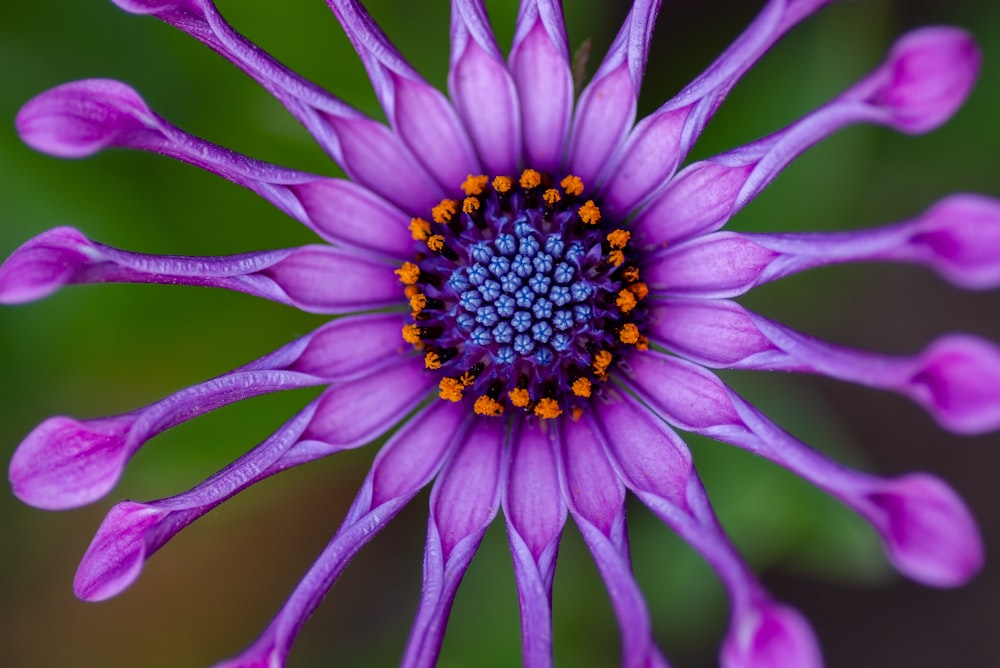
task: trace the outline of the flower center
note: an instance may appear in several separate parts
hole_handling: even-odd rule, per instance
[[[402,338],[424,352],[425,368],[441,374],[439,396],[454,403],[472,396],[475,413],[500,416],[508,404],[545,418],[555,418],[567,411],[578,417],[597,386],[606,380],[611,363],[626,348],[647,349],[648,341],[640,332],[644,314],[639,302],[648,294],[629,244],[630,233],[603,218],[595,201],[584,198],[584,183],[576,176],[566,176],[556,187],[545,175],[527,168],[516,183],[508,176],[469,176],[461,186],[466,196],[461,200],[444,200],[432,210],[432,223],[417,217],[409,224],[413,237],[424,246],[415,259],[396,270],[411,305],[413,322],[404,326]]]

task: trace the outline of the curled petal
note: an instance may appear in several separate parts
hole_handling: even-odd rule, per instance
[[[451,59],[448,77],[448,89],[486,171],[491,174],[514,174],[521,157],[521,117],[516,87],[493,35],[482,0],[452,0]]]
[[[882,512],[874,521],[881,525],[889,557],[897,569],[914,579],[933,586],[950,587],[966,584],[981,568],[984,560],[982,540],[975,522],[966,506],[954,491],[939,479],[928,475],[915,474],[888,481],[875,491],[869,492],[868,499]]]
[[[399,303],[399,287],[390,266],[326,246],[312,246],[223,257],[162,256],[127,252],[91,241],[72,228],[58,228],[42,234],[19,248],[0,268],[0,302],[15,303],[46,296],[66,284],[117,282],[177,284],[230,289],[296,307],[302,310],[323,313],[342,313],[388,306]]]
[[[401,318],[393,314],[379,314],[335,321],[239,369],[188,388],[138,410],[120,416],[81,421],[66,417],[51,417],[33,430],[14,453],[9,474],[16,495],[32,505],[50,510],[81,506],[103,496],[118,480],[127,462],[145,442],[166,430],[229,403],[272,392],[360,378],[357,382],[336,386],[323,395],[326,402],[309,438],[346,447],[349,443],[374,438],[392,417],[386,413],[394,408],[405,414],[428,389],[427,374],[407,373],[415,364],[402,364],[400,356],[388,355],[382,343],[398,335]],[[364,410],[351,419],[344,411]],[[399,387],[388,387],[395,381],[400,381]]]
[[[724,668],[820,668],[823,664],[814,633],[808,623],[796,610],[771,602],[767,602],[757,607],[743,618],[727,637],[722,649],[721,664]]]
[[[774,371],[778,370],[814,373],[900,393],[919,403],[943,426],[958,433],[984,433],[1000,427],[1000,346],[969,335],[948,335],[936,341],[920,354],[912,357],[883,355],[834,345],[802,334],[751,312],[736,303],[723,300],[672,300],[652,308],[650,334],[669,349],[705,366]]]
[[[566,33],[561,4],[558,0],[521,0],[514,37],[508,61],[520,99],[525,165],[552,174],[561,167],[564,147],[572,114],[574,90]]]
[[[477,160],[465,130],[454,109],[445,97],[424,80],[402,57],[360,3],[355,0],[327,0],[365,66],[380,102],[392,126],[418,159],[446,190],[453,190],[469,172],[479,172]]]
[[[651,288],[664,294],[716,298],[738,296],[760,285],[812,268],[848,262],[873,261],[909,262],[928,266],[956,285],[969,289],[988,289],[1000,286],[1000,202],[991,198],[968,194],[949,196],[913,220],[875,229],[835,233],[744,234],[721,232],[709,234],[669,247],[647,262],[644,277]]]
[[[169,428],[227,404],[247,398],[277,391],[320,384],[323,380],[312,376],[279,370],[254,370],[234,372],[186,389],[137,411],[115,417],[81,421],[66,417],[50,418],[37,427],[25,438],[12,457],[9,474],[15,494],[26,503],[45,509],[63,509],[84,505],[100,498],[114,486],[128,461],[147,440]]]
[[[393,257],[407,257],[412,248],[405,229],[409,219],[392,205],[355,184],[294,171],[252,159],[183,132],[153,113],[134,90],[117,81],[95,79],[68,83],[45,92],[28,102],[17,115],[16,125],[23,139],[34,148],[59,156],[84,156],[109,147],[128,148],[149,151],[189,163],[227,179],[260,195],[279,209],[330,241]]]
[[[970,86],[951,87],[949,76],[971,81],[978,69],[978,61],[956,59],[955,52],[969,49],[970,39],[963,31],[942,28],[912,33],[899,40],[886,61],[867,77],[826,105],[783,130],[755,142],[690,166],[677,175],[639,215],[634,223],[639,241],[653,247],[700,235],[718,229],[766,187],[791,161],[809,147],[847,125],[862,122],[882,124],[907,132],[932,128],[944,121],[964,100]],[[957,73],[948,74],[936,67],[910,66],[911,61],[928,61],[939,57],[958,68]],[[924,87],[943,91],[933,104],[905,92]],[[909,72],[905,78],[890,76],[900,67]]]
[[[214,50],[252,77],[290,111],[352,179],[361,183],[413,215],[420,215],[440,199],[443,193],[400,139],[389,129],[354,109],[322,88],[294,73],[230,26],[222,17],[211,0],[114,0],[117,5],[126,11],[139,14],[150,14],[190,35]]]
[[[116,595],[132,584],[139,575],[147,559],[185,527],[243,489],[287,467],[282,464],[282,457],[297,444],[304,428],[315,415],[316,400],[261,444],[219,472],[187,492],[165,499],[144,503],[125,501],[114,506],[107,514],[81,561],[74,579],[74,591],[79,598],[88,601],[104,600]],[[324,456],[333,450],[325,448]]]
[[[778,463],[839,499],[869,521],[879,534],[894,564],[905,574],[919,581],[934,585],[956,584],[970,578],[981,562],[981,548],[974,522],[953,493],[941,493],[941,483],[904,484],[849,470],[831,461],[785,432],[709,373],[687,362],[649,352],[631,359],[630,385],[658,416],[677,427],[739,446]],[[684,396],[700,396],[698,409],[694,412]],[[951,541],[931,550],[938,540]],[[950,533],[941,529],[949,525],[955,529]],[[927,476],[915,476],[919,481]]]
[[[632,7],[604,60],[591,81],[580,95],[575,114],[568,148],[567,169],[588,184],[596,182],[612,155],[616,152],[634,121],[640,88],[656,18],[661,4],[660,0],[637,0]]]

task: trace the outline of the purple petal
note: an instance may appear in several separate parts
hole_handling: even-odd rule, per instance
[[[374,438],[374,434],[392,422],[392,409],[406,412],[429,388],[428,374],[414,372],[415,363],[401,363],[402,357],[386,354],[386,341],[399,335],[400,315],[386,314],[339,319],[239,369],[181,391],[138,410],[120,416],[81,421],[66,417],[51,418],[32,430],[12,456],[9,475],[16,495],[27,503],[50,510],[81,506],[103,496],[117,481],[130,457],[149,439],[166,430],[227,404],[266,393],[339,381],[343,383],[324,394],[327,399],[316,422],[314,438],[344,447],[354,439]],[[352,407],[368,411],[346,421],[343,411]],[[385,384],[396,378],[401,384],[394,395]],[[374,397],[383,403],[371,406]],[[366,391],[367,396],[351,396]],[[345,382],[360,377],[356,383]]]
[[[707,372],[689,363],[648,351],[630,359],[629,385],[662,420],[680,428],[736,445],[776,462],[838,498],[870,522],[879,534],[897,567],[910,577],[933,585],[950,581],[941,573],[950,574],[952,583],[971,577],[972,566],[980,562],[980,544],[974,522],[955,496],[939,494],[930,503],[918,498],[914,503],[907,499],[908,486],[869,475],[855,472],[836,464],[783,431],[752,406]],[[919,554],[911,560],[901,557],[896,552],[910,546]],[[939,538],[953,540],[936,551],[925,550]],[[941,527],[950,523],[956,528],[953,534],[942,533]],[[684,398],[699,396],[697,408]],[[916,486],[915,492],[928,492],[927,486]],[[940,488],[935,485],[930,490],[932,498]]]
[[[403,359],[382,371],[331,389],[325,393],[317,409],[317,415],[305,433],[305,438],[344,446],[369,442],[396,424],[411,410],[427,396],[436,379],[424,369],[423,358],[414,357],[407,360]]]
[[[25,503],[44,509],[64,509],[87,504],[101,497],[114,486],[131,456],[150,438],[176,425],[230,403],[266,393],[320,384],[324,380],[309,375],[279,370],[240,370],[186,389],[137,411],[115,417],[81,421],[66,417],[50,418],[34,429],[22,442],[12,457],[9,473],[14,492]]]
[[[306,311],[322,313],[342,313],[383,307],[398,304],[401,297],[398,283],[389,266],[326,246],[315,246],[221,257],[162,256],[127,252],[91,241],[72,228],[56,228],[31,240],[17,250],[0,268],[0,302],[15,303],[46,296],[66,284],[117,282],[178,284],[231,289],[292,306]]]
[[[648,261],[643,275],[651,288],[667,294],[717,298],[738,296],[759,285],[816,267],[849,262],[870,261],[910,262],[928,266],[956,285],[969,289],[987,289],[1000,286],[1000,201],[976,195],[954,195],[943,200],[915,219],[887,227],[839,233],[742,234],[722,232],[705,235],[666,249]]]
[[[632,211],[671,177],[733,86],[780,37],[797,23],[832,0],[770,0],[755,20],[713,64],[682,91],[637,125],[627,139],[622,151],[608,165],[607,173],[609,177],[603,189],[604,208],[610,214],[624,216]]]
[[[774,606],[724,533],[712,509],[705,489],[691,466],[686,446],[669,427],[653,420],[648,411],[626,398],[617,401],[610,397],[608,402],[597,407],[596,415],[609,447],[609,454],[624,483],[645,504],[705,558],[716,571],[727,589],[732,605],[732,621],[727,643],[740,648],[742,662],[731,664],[741,666],[820,666],[819,653],[814,636],[806,623],[796,616],[773,616],[762,623]],[[634,466],[631,461],[637,450],[648,450],[644,455],[647,462],[662,457],[669,460],[679,451],[688,456],[688,466],[651,476],[645,466]],[[621,432],[617,427],[630,418],[642,420],[652,429],[662,432],[659,438],[645,439],[637,445],[638,435]],[[612,416],[617,406],[619,415]]]
[[[667,305],[654,307],[650,335],[669,349],[706,366],[774,371],[778,370],[815,373],[900,393],[919,403],[944,427],[960,433],[984,433],[1000,427],[1000,346],[970,335],[951,335],[942,337],[917,356],[889,356],[837,346],[809,337],[744,309],[736,303],[720,300],[670,300]]]
[[[561,166],[573,105],[573,81],[561,4],[558,0],[521,0],[514,37],[508,61],[517,89],[520,102],[523,132],[524,160],[526,166],[549,173],[557,172]]]
[[[459,425],[465,416],[452,405],[436,401],[429,409],[406,424],[381,450],[338,532],[303,578],[287,601],[256,641],[239,656],[219,664],[217,668],[233,668],[249,666],[284,666],[293,642],[307,619],[357,552],[374,537],[436,474],[461,433]]]
[[[427,541],[424,560],[423,587],[420,604],[401,665],[409,668],[415,666],[432,666],[437,660],[447,621],[457,588],[489,525],[499,509],[504,463],[505,428],[501,420],[483,419],[473,426],[436,482],[431,493]]]
[[[449,93],[477,151],[483,167],[490,174],[514,174],[521,157],[521,119],[516,87],[493,35],[482,0],[452,0],[451,43],[451,59],[448,80]]]
[[[623,666],[667,666],[666,662],[653,641],[650,617],[642,594],[631,571],[625,520],[624,487],[607,458],[601,436],[588,417],[577,421],[564,421],[559,462],[563,496],[604,580],[621,632]]]
[[[960,30],[940,28],[914,32],[900,39],[886,61],[871,74],[831,102],[792,125],[768,137],[685,168],[634,220],[637,242],[652,246],[663,245],[716,230],[758,194],[796,157],[809,147],[845,126],[860,122],[878,123],[906,132],[931,129],[942,122],[963,102],[978,69],[978,59],[962,59],[957,56],[975,48],[968,35]],[[932,102],[907,92],[924,86],[939,93]],[[947,71],[922,65],[938,57],[955,69]],[[892,75],[900,68],[907,72],[906,77]],[[965,83],[953,85],[955,80]]]
[[[984,558],[982,541],[974,519],[963,502],[951,488],[937,478],[928,475],[916,474],[889,481],[876,491],[870,493],[868,499],[884,513],[881,522],[889,557],[897,568],[910,577],[923,583],[941,587],[951,587],[965,584],[981,569]]]
[[[310,81],[304,79],[281,64],[226,23],[210,0],[114,0],[121,9],[138,14],[151,14],[197,39],[217,52],[248,74],[277,99],[300,121],[320,144],[353,180],[360,182],[412,214],[420,215],[441,199],[443,193],[396,135],[383,125],[372,120]]]
[[[240,491],[266,477],[286,468],[280,464],[281,457],[292,448],[315,413],[316,399],[312,403],[256,448],[191,490],[176,496],[146,503],[127,501],[118,504],[109,511],[82,559],[74,579],[74,591],[79,598],[88,601],[105,600],[120,593],[135,581],[147,559],[186,526]]]
[[[185,133],[153,113],[134,90],[119,82],[107,80],[86,80],[62,85],[41,94],[30,101],[19,112],[16,123],[22,138],[34,148],[57,155],[79,157],[110,147],[128,148],[150,151],[189,163],[227,179],[260,195],[279,209],[331,241],[395,257],[408,257],[413,247],[405,230],[408,220],[402,212],[357,185],[286,169],[252,159]]]
[[[675,433],[663,425],[649,412],[630,399],[622,397],[618,400],[610,399],[605,403],[595,404],[595,415],[623,481],[628,487],[645,490],[654,493],[680,508],[685,509],[687,505],[688,480],[693,471],[691,456],[687,447]],[[695,400],[688,396],[676,398],[685,402]]]
[[[765,602],[752,613],[747,615],[727,637],[720,656],[722,668],[820,668],[823,663],[813,631],[804,618],[796,610],[771,602]]]
[[[661,4],[661,0],[636,0],[602,63],[591,81],[583,91],[577,104],[569,145],[567,171],[578,176],[586,183],[595,183],[622,142],[634,121],[640,88],[656,18]]]
[[[502,497],[502,505],[507,522],[521,614],[523,664],[527,667],[540,668],[552,665],[551,591],[560,536],[568,510],[560,492],[552,430],[544,430],[536,421],[524,422],[518,434],[511,444],[510,461]]]
[[[911,32],[897,42],[890,53],[888,66],[884,72],[876,73],[876,77],[889,76],[889,83],[878,82],[882,97],[876,102],[889,110],[893,117],[892,126],[902,131],[916,134],[930,131],[948,120],[964,102],[975,83],[981,64],[981,54],[972,36],[963,30],[951,27],[931,27]]]
[[[365,66],[380,102],[392,126],[416,157],[447,191],[455,190],[468,173],[480,171],[471,143],[454,109],[445,97],[424,80],[402,57],[360,3],[355,0],[327,0],[330,6]]]

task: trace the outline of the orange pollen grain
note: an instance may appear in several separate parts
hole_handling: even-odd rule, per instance
[[[645,351],[649,349],[649,341],[647,337],[639,335],[639,339],[635,344],[636,349],[640,351]]]
[[[427,304],[427,299],[425,295],[417,293],[409,297],[409,304],[412,311],[417,314],[425,308]]]
[[[421,218],[412,218],[409,227],[413,239],[419,241],[425,240],[430,233],[430,226],[429,222]]]
[[[458,203],[454,200],[444,199],[438,205],[432,208],[432,217],[435,222],[440,223],[448,223],[458,211]]]
[[[552,188],[548,188],[543,194],[543,199],[547,205],[551,206],[555,206],[561,199],[561,195],[558,190]]]
[[[622,327],[619,337],[622,342],[626,344],[635,344],[639,342],[640,338],[638,327],[633,323],[625,323]]]
[[[468,214],[472,214],[476,212],[481,208],[481,204],[478,198],[471,196],[464,198],[462,208],[464,213]]]
[[[541,175],[538,171],[531,169],[525,169],[520,176],[519,183],[522,188],[526,190],[538,187],[542,183]]]
[[[537,417],[544,419],[554,419],[558,417],[562,414],[562,410],[559,406],[555,399],[546,397],[541,399],[535,407],[534,412]]]
[[[604,374],[612,362],[612,354],[606,350],[600,350],[595,355],[592,363],[592,367],[595,373],[599,374]]]
[[[467,371],[468,372],[463,373],[459,379],[462,385],[466,387],[471,386],[475,382],[476,376],[471,373]]]
[[[463,395],[464,387],[461,382],[457,379],[449,377],[441,378],[439,385],[439,394],[440,398],[453,402],[457,402],[461,400]]]
[[[635,295],[638,300],[644,299],[649,293],[649,288],[644,282],[638,282],[628,286],[628,289]]]
[[[503,194],[509,193],[513,186],[513,182],[511,178],[506,176],[496,176],[492,182],[493,189],[498,193]]]
[[[530,402],[530,396],[526,388],[516,388],[509,391],[508,394],[512,404],[516,407],[520,408],[524,408],[528,406]]]
[[[441,368],[441,362],[439,357],[436,352],[431,351],[426,353],[424,358],[425,364],[425,368],[431,370],[435,370]]]
[[[560,183],[560,185],[567,194],[573,196],[578,196],[582,194],[584,190],[584,185],[582,180],[580,177],[572,175],[567,175]]]
[[[622,270],[622,276],[623,280],[629,283],[633,283],[639,280],[639,272],[638,268],[633,266],[629,266]]]
[[[402,332],[402,337],[406,342],[414,345],[419,344],[421,340],[420,337],[419,327],[413,324],[403,325]]]
[[[588,398],[591,396],[592,386],[591,382],[588,378],[581,377],[573,382],[571,388],[573,393],[577,396],[584,398]]]
[[[616,305],[620,309],[622,313],[628,313],[636,307],[637,303],[636,295],[628,289],[622,289],[618,294],[616,301]]]
[[[483,193],[489,181],[488,175],[475,175],[469,174],[461,185],[462,189],[467,196],[476,196]]]
[[[585,204],[578,209],[578,214],[583,222],[587,224],[594,225],[598,223],[601,219],[601,213],[599,207],[595,204],[593,200],[588,200]]]
[[[572,419],[577,422],[582,417],[583,409],[577,405],[572,408]]]
[[[624,263],[625,259],[623,252],[620,250],[612,250],[607,257],[608,262],[614,266],[620,266]]]
[[[443,235],[432,235],[426,241],[428,248],[432,251],[436,252],[441,250],[444,246],[445,241]]]
[[[419,280],[420,274],[420,270],[418,266],[410,262],[406,262],[398,269],[394,270],[394,273],[399,276],[399,280],[406,285],[413,285]]]
[[[404,289],[404,296],[408,299],[412,298],[415,295],[420,294],[419,289],[416,285],[407,285]]]
[[[500,416],[503,412],[503,406],[495,400],[485,394],[476,399],[474,406],[474,412],[477,414],[487,416]]]
[[[620,249],[624,249],[630,239],[630,232],[621,229],[617,229],[607,235],[607,239],[612,248]]]

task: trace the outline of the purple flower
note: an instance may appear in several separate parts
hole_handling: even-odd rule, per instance
[[[783,431],[709,370],[719,368],[815,373],[901,393],[919,403],[944,427],[959,433],[983,433],[1000,427],[1000,347],[970,335],[948,334],[913,357],[887,356],[835,346],[768,320],[730,300],[759,285],[820,265],[875,260],[924,264],[960,287],[979,290],[1000,287],[1000,202],[973,194],[948,197],[912,220],[873,230],[833,234],[747,234],[719,230],[801,152],[846,125],[871,122],[907,133],[928,132],[946,121],[964,101],[978,73],[979,53],[968,33],[949,27],[926,28],[903,36],[871,74],[796,123],[745,146],[682,167],[689,150],[733,85],[783,34],[830,0],[769,0],[754,22],[700,77],[638,123],[636,105],[659,1],[636,0],[609,52],[576,101],[560,2],[522,0],[509,57],[504,61],[480,1],[454,0],[448,98],[433,88],[403,59],[356,0],[328,0],[367,69],[390,126],[376,122],[281,65],[229,26],[208,0],[115,0],[126,11],[156,16],[208,45],[254,78],[300,121],[352,180],[323,177],[256,161],[187,134],[156,115],[133,89],[111,80],[68,83],[35,97],[19,113],[16,126],[28,145],[61,157],[83,157],[108,147],[137,148],[189,162],[252,190],[318,234],[325,244],[215,258],[137,254],[98,243],[71,228],[53,229],[23,244],[0,268],[0,302],[19,303],[41,298],[68,284],[108,282],[167,283],[229,288],[317,313],[342,316],[255,362],[126,414],[98,419],[50,418],[27,435],[11,461],[10,478],[17,497],[39,508],[64,509],[91,503],[112,489],[130,458],[154,435],[221,406],[260,394],[313,385],[324,388],[312,402],[257,447],[188,492],[146,503],[124,501],[111,509],[80,564],[73,587],[83,600],[106,600],[132,584],[148,558],[183,528],[249,485],[281,471],[389,435],[339,530],[254,645],[220,666],[282,666],[300,629],[354,555],[424,487],[432,484],[422,596],[402,664],[434,665],[457,588],[490,523],[502,508],[508,532],[520,605],[524,664],[551,666],[551,591],[561,530],[571,515],[598,565],[621,628],[623,666],[666,666],[652,638],[649,614],[630,568],[624,497],[629,491],[705,557],[729,591],[732,617],[720,658],[726,668],[819,667],[821,654],[806,620],[769,596],[734,549],[716,519],[679,429],[730,443],[776,462],[838,498],[872,525],[898,571],[930,586],[960,586],[978,571],[984,558],[977,527],[961,500],[944,482],[924,473],[888,479],[843,468]]]

